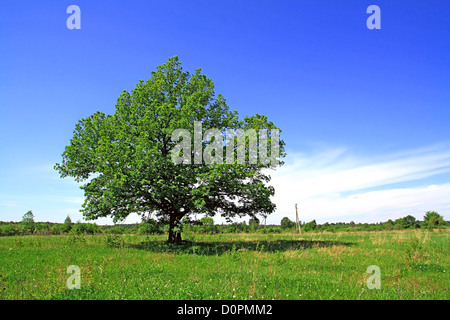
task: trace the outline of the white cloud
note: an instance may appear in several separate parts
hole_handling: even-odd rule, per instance
[[[420,219],[427,210],[436,210],[447,219],[450,208],[450,183],[428,185],[424,182],[422,186],[410,187],[410,182],[438,176],[450,172],[450,148],[446,145],[436,145],[431,147],[387,155],[377,156],[372,159],[352,156],[346,149],[340,148],[325,150],[310,155],[295,153],[288,157],[286,165],[272,173],[272,184],[275,188],[276,194],[273,200],[277,205],[277,211],[268,217],[268,223],[279,223],[282,217],[287,216],[293,220],[295,216],[295,203],[299,204],[301,220],[308,221],[315,219],[319,221],[348,221],[375,222],[398,218],[410,214]],[[395,189],[390,185],[397,183]]]
[[[18,206],[17,202],[13,201],[2,201],[0,204],[2,206],[9,208],[13,208]]]
[[[66,196],[58,198],[60,199],[64,202],[74,204],[80,205],[81,208],[81,206],[84,202],[84,198],[82,197],[71,197]]]

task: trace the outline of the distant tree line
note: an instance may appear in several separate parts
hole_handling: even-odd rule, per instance
[[[394,221],[390,219],[386,222],[372,223],[356,223],[352,221],[348,223],[344,222],[317,224],[316,219],[306,223],[304,221],[300,224],[302,232],[319,231],[328,231],[332,232],[341,231],[374,231],[391,230],[414,229],[419,229],[417,228],[433,230],[431,229],[450,227],[450,222],[444,220],[443,216],[434,211],[426,212],[422,221],[417,220],[416,218],[410,215],[397,219]],[[297,225],[286,217],[281,220],[281,228],[284,230],[288,230],[295,231]]]
[[[20,222],[0,222],[0,236],[28,235],[32,234],[49,235],[76,234],[167,234],[169,227],[168,221],[151,219],[144,219],[141,223],[108,225],[102,226],[92,223],[72,222],[68,215],[63,223],[41,222],[35,222],[33,211],[27,211]],[[301,232],[324,232],[367,231],[397,230],[410,229],[426,229],[430,230],[450,227],[450,222],[444,220],[443,216],[434,211],[427,211],[421,221],[410,215],[394,220],[376,223],[367,223],[343,222],[318,224],[315,220],[300,223]],[[180,231],[204,234],[235,233],[272,233],[297,232],[297,225],[287,217],[282,218],[280,225],[262,225],[257,218],[253,218],[248,221],[236,222],[229,224],[215,224],[213,217],[204,217],[198,220],[184,219],[180,226]]]
[[[103,232],[102,227],[98,225],[89,223],[73,223],[68,215],[63,223],[41,222],[35,222],[33,213],[31,210],[24,214],[20,222],[4,222],[0,221],[0,236],[27,235],[35,234],[44,235],[78,234],[95,234]]]

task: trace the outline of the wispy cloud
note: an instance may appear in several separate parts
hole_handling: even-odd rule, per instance
[[[18,206],[18,203],[13,201],[2,201],[0,202],[0,206],[1,206],[9,208],[13,208]]]
[[[292,217],[295,203],[299,203],[302,210],[303,220],[347,220],[349,216],[359,220],[382,221],[388,218],[395,218],[407,214],[415,215],[419,218],[423,217],[424,210],[448,210],[440,214],[448,214],[450,207],[450,184],[429,183],[429,179],[450,172],[450,149],[448,144],[441,144],[419,149],[372,157],[357,157],[345,148],[330,148],[311,154],[292,154],[285,165],[272,174],[272,183],[277,191],[273,200],[277,205],[277,212],[269,218],[276,224],[284,216]],[[410,182],[423,180],[423,185],[419,187],[411,187]]]
[[[82,197],[75,197],[63,196],[65,197],[60,196],[62,197],[57,197],[57,199],[61,200],[63,202],[67,203],[76,204],[81,206],[84,202],[84,198]]]

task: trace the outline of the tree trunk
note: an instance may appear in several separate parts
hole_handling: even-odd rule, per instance
[[[169,231],[168,242],[171,243],[181,243],[182,239],[181,238],[181,218],[180,216],[175,214],[176,213],[172,213],[171,215],[170,213],[169,227]]]

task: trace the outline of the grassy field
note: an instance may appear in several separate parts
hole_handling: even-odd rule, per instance
[[[170,245],[165,242],[167,236],[124,235],[120,236],[101,235],[87,236],[17,236],[0,238],[0,299],[221,299],[362,299],[450,299],[450,244],[449,239],[450,229],[431,232],[420,230],[397,231],[287,234],[231,234],[207,235],[184,234],[185,243],[181,245]],[[66,269],[71,265],[77,265],[81,271],[81,289],[68,290],[66,283],[69,276]],[[368,289],[367,280],[371,275],[365,272],[369,265],[377,265],[380,269],[381,289]]]

